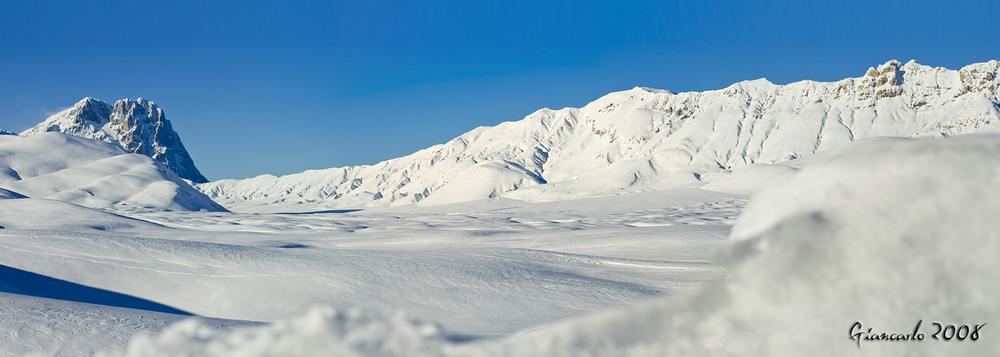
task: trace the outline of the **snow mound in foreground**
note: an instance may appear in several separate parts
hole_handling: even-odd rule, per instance
[[[316,352],[343,351],[372,355],[550,355],[554,356],[605,355],[694,356],[719,355],[831,356],[854,355],[999,355],[1000,349],[992,326],[1000,317],[996,296],[1000,296],[1000,274],[995,265],[1000,247],[1000,136],[968,136],[949,139],[895,140],[860,144],[828,159],[814,163],[754,197],[732,231],[732,244],[725,255],[730,272],[723,279],[682,294],[591,316],[487,344],[454,345],[442,341],[440,335],[409,323],[367,319],[362,324],[326,312],[256,330],[243,330],[227,333],[203,332],[194,322],[174,327],[158,337],[136,339],[129,348],[131,355],[183,352],[212,355],[236,355],[238,347],[264,355],[305,355]],[[909,334],[921,319],[922,341],[855,341],[850,338],[851,326],[858,321],[875,334]],[[934,340],[934,321],[946,325],[985,324],[977,341]]]
[[[597,355],[755,355],[759,356],[926,355],[998,355],[1000,343],[986,336],[974,342],[933,340],[934,323],[968,325],[995,322],[1000,316],[994,297],[1000,295],[1000,275],[995,262],[1000,253],[1000,199],[1000,136],[970,136],[943,140],[895,140],[860,144],[828,159],[813,163],[777,186],[772,186],[753,197],[731,233],[732,243],[725,258],[730,272],[722,279],[675,299],[665,299],[598,316],[508,343],[507,349],[515,354],[573,355],[577,351],[589,351]],[[921,319],[924,341],[861,341],[860,346],[849,338],[852,325],[858,321],[875,333],[910,333]]]
[[[381,318],[355,310],[340,311],[329,308],[316,308],[301,317],[278,322],[268,326],[242,329],[231,332],[223,332],[210,328],[203,322],[193,319],[184,321],[173,325],[156,337],[138,336],[128,347],[127,354],[131,356],[196,355],[229,356],[307,356],[319,354],[333,356],[431,356],[443,354],[444,338],[437,326],[412,322],[399,315],[392,318]]]

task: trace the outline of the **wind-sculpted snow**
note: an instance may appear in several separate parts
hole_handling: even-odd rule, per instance
[[[141,209],[198,211],[226,211],[163,165],[145,156],[127,153],[115,144],[57,133],[41,133],[33,136],[0,136],[0,197],[7,198],[31,197],[52,199],[94,208],[128,210]]]
[[[782,183],[756,194],[738,220],[725,257],[729,272],[721,279],[675,295],[604,312],[490,342],[453,343],[428,324],[319,310],[298,318],[255,329],[218,332],[196,322],[175,325],[158,336],[135,338],[126,352],[135,356],[170,354],[288,356],[338,352],[350,355],[551,356],[790,356],[900,355],[917,356],[964,355],[988,356],[1000,353],[993,331],[1000,312],[994,300],[1000,295],[1000,274],[994,264],[1000,252],[1000,174],[1000,135],[941,139],[877,140],[860,144],[806,166]],[[935,332],[934,324],[983,326],[976,336]]]
[[[352,357],[383,356],[441,356],[444,352],[441,347],[446,347],[446,338],[436,325],[410,321],[399,315],[387,318],[356,310],[339,311],[329,308],[318,308],[301,317],[282,321],[269,326],[228,331],[220,331],[209,327],[205,322],[191,320],[173,325],[156,337],[138,336],[127,349],[128,356],[251,356],[307,356],[322,355]]]
[[[128,152],[145,155],[169,168],[182,178],[201,183],[208,181],[197,169],[181,141],[162,111],[156,104],[143,98],[118,100],[113,106],[100,100],[88,97],[78,102],[72,107],[50,117],[36,126],[25,131],[20,135],[35,135],[52,131],[118,144]]]
[[[0,354],[7,356],[78,356],[101,355],[100,351],[111,350],[115,346],[122,346],[128,343],[132,336],[139,333],[154,333],[174,323],[189,319],[190,315],[181,315],[45,298],[14,293],[0,281],[0,313],[3,317],[0,321],[0,329],[5,330],[0,336]],[[247,322],[200,318],[198,323],[207,328],[228,328],[257,324]]]
[[[702,282],[719,278],[725,271],[711,262],[711,254],[726,242],[725,237],[745,200],[740,196],[691,189],[533,204],[500,199],[431,207],[402,207],[271,214],[217,212],[103,211],[51,200],[33,198],[0,200],[0,265],[67,282],[150,301],[201,316],[271,322],[298,316],[315,306],[330,306],[341,312],[356,308],[375,313],[364,318],[381,325],[380,317],[405,312],[406,316],[438,325],[449,341],[493,338],[543,326],[584,313],[676,293]],[[72,324],[49,323],[74,315],[17,313],[15,320],[0,319],[0,338],[41,325],[48,328],[25,336],[16,351],[31,351],[31,346],[43,346],[46,351],[69,349],[83,352],[120,347],[130,332],[126,327],[107,326],[119,336],[86,342]],[[0,290],[6,280],[13,289],[38,280],[0,276]],[[115,312],[112,316],[94,317],[113,322],[117,315],[134,322],[129,314]],[[156,334],[162,325],[141,329]]]
[[[740,82],[720,90],[680,93],[642,88],[609,94],[581,108],[537,111],[520,121],[478,128],[451,141],[406,156],[372,165],[308,171],[279,177],[265,175],[243,180],[224,180],[196,186],[225,206],[253,209],[313,209],[418,203],[429,205],[502,197],[538,201],[700,185],[749,164],[778,164],[830,150],[867,137],[941,137],[973,132],[996,132],[1000,127],[997,93],[999,61],[977,63],[955,70],[891,61],[870,70],[863,76],[829,83],[804,81],[779,86],[764,79]]]

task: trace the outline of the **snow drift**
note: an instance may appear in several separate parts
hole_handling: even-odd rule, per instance
[[[2,196],[41,198],[56,200],[93,208],[136,209],[161,209],[195,211],[224,211],[226,210],[192,187],[183,179],[162,164],[142,155],[127,153],[115,144],[52,132],[29,136],[0,135],[0,189],[10,193]]]
[[[581,108],[542,109],[517,122],[477,128],[446,143],[374,165],[313,170],[280,177],[265,175],[243,180],[222,180],[196,186],[210,197],[228,207],[255,209],[278,206],[313,209],[394,205],[421,202],[433,204],[502,197],[545,202],[562,197],[608,195],[622,192],[693,186],[751,164],[777,164],[837,148],[854,141],[871,137],[936,137],[1000,130],[1000,102],[997,97],[999,61],[973,64],[956,71],[890,60],[858,77],[829,83],[804,81],[779,86],[764,79],[740,82],[719,90],[675,94],[668,91],[640,88],[608,94]],[[749,187],[720,185],[744,192]]]
[[[233,356],[308,356],[320,354],[334,356],[421,356],[442,355],[446,339],[437,326],[408,320],[399,314],[389,319],[357,310],[340,311],[328,308],[317,308],[301,317],[275,323],[269,326],[242,329],[231,332],[222,332],[208,327],[206,323],[195,320],[184,321],[173,325],[157,337],[139,336],[128,347],[127,354],[133,356],[198,355]]]
[[[988,337],[973,341],[931,340],[931,322],[956,325],[994,323],[1000,316],[995,300],[1000,292],[1000,274],[994,264],[1000,253],[1000,199],[1000,136],[983,135],[943,139],[885,140],[862,143],[805,167],[780,185],[762,191],[753,198],[731,233],[731,244],[724,257],[730,271],[724,278],[686,293],[583,318],[490,343],[454,344],[442,341],[440,333],[421,324],[398,320],[340,316],[327,310],[254,330],[214,332],[194,321],[175,326],[157,337],[135,339],[127,352],[137,356],[182,353],[202,355],[308,355],[322,351],[342,351],[347,355],[549,355],[554,356],[607,355],[813,355],[995,355],[1000,353],[1000,344]],[[909,333],[921,319],[926,337],[923,341],[862,341],[859,346],[849,337],[849,329],[858,320],[876,332]]]

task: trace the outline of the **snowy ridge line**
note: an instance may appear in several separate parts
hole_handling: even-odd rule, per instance
[[[997,97],[999,61],[971,64],[959,70],[923,66],[913,61],[903,64],[894,60],[869,69],[863,76],[834,82],[802,81],[780,86],[763,79],[739,82],[720,90],[678,93],[640,88],[608,94],[581,108],[542,109],[519,121],[502,123],[493,127],[479,127],[448,142],[373,165],[312,170],[284,176],[265,175],[242,180],[223,180],[197,185],[201,191],[225,206],[253,209],[271,205],[319,208],[379,206],[415,203],[433,205],[500,197],[549,202],[564,197],[612,194],[624,190],[701,185],[713,174],[756,163],[780,163],[836,148],[869,137],[949,136],[972,132],[996,132],[1000,127],[1000,107]]]

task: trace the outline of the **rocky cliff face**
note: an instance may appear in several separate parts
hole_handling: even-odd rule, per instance
[[[181,177],[196,183],[203,183],[208,181],[199,171],[163,112],[154,102],[142,98],[118,100],[113,106],[100,100],[88,97],[80,101],[70,108],[54,115],[38,125],[20,134],[29,135],[53,131],[118,144],[127,151],[147,156],[171,169]]]
[[[434,204],[502,197],[533,200],[549,200],[674,186],[697,185],[746,165],[780,163],[834,149],[868,137],[951,136],[970,132],[1000,132],[1000,106],[997,95],[999,61],[974,64],[955,70],[891,61],[863,72],[863,76],[834,82],[803,81],[780,86],[763,79],[740,82],[720,90],[678,93],[641,87],[609,94],[581,108],[542,109],[519,121],[475,129],[449,142],[374,165],[314,170],[278,177],[268,175],[242,180],[224,180],[196,186],[225,206],[253,206],[294,205],[319,208],[418,203]]]

